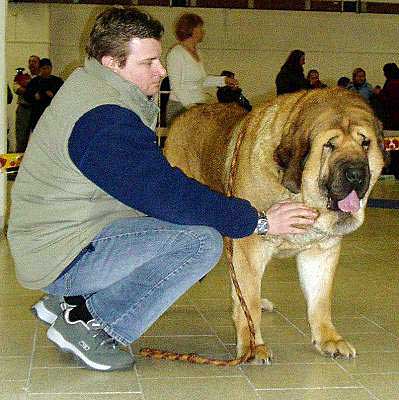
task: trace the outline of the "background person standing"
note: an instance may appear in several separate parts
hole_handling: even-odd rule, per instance
[[[17,68],[17,73],[14,78],[13,89],[18,96],[16,114],[15,125],[16,145],[15,152],[24,152],[28,143],[30,132],[30,125],[32,108],[32,104],[24,96],[26,92],[27,86],[31,79],[39,75],[40,69],[39,65],[40,59],[36,54],[29,57],[28,66],[30,74],[23,72],[24,68]]]
[[[184,13],[177,21],[175,27],[175,35],[178,42],[170,50],[167,56],[167,68],[171,90],[167,107],[167,124],[168,126],[173,118],[185,110],[196,104],[208,103],[211,97],[206,91],[207,87],[220,87],[225,86],[238,87],[238,80],[225,76],[220,76],[208,75],[205,70],[201,54],[198,48],[198,44],[201,43],[205,35],[203,19],[198,15],[190,13]]]
[[[60,77],[52,75],[52,64],[49,58],[42,58],[39,63],[39,76],[35,77],[28,83],[24,97],[28,101],[32,104],[32,108],[30,126],[32,132],[44,111],[50,104],[53,98],[63,84],[63,81]]]

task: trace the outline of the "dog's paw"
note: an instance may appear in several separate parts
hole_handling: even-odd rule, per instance
[[[355,358],[357,354],[355,348],[349,343],[343,339],[338,340],[328,340],[322,343],[318,343],[315,341],[313,341],[313,344],[320,353],[328,357],[335,358],[350,359]]]
[[[267,346],[263,344],[261,345],[257,345],[255,349],[255,356],[248,361],[249,364],[256,365],[271,365],[272,361],[272,352],[266,347]],[[247,351],[249,352],[249,347]]]
[[[271,365],[272,363],[272,357],[273,359],[272,351],[268,349],[265,345],[258,345],[256,348],[255,357],[252,363],[253,363],[257,365]]]
[[[264,298],[262,299],[261,300],[261,309],[262,311],[273,312],[274,310],[274,304],[272,302],[265,298]]]

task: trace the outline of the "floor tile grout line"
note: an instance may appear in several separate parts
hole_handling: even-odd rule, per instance
[[[195,305],[191,304],[175,304],[168,310],[170,311],[174,309],[175,308],[194,308],[195,310]]]
[[[260,388],[256,389],[257,391],[272,392],[286,391],[305,390],[316,390],[337,389],[345,389],[343,390],[356,389],[360,390],[364,388],[357,386],[316,386],[314,387],[294,387],[274,388]]]
[[[147,380],[145,381],[154,380],[167,380],[167,381],[183,379],[192,379],[196,380],[207,379],[232,379],[241,378],[245,379],[246,377],[241,374],[239,375],[213,375],[191,376],[173,376],[151,377],[142,377],[142,380]]]
[[[267,344],[270,345],[283,345],[287,344],[292,345],[307,345],[310,343],[306,342],[284,342],[268,341]],[[229,346],[234,346],[235,344],[236,343],[226,342],[226,345]]]
[[[273,365],[286,366],[296,366],[300,365],[305,366],[313,366],[317,365],[321,366],[332,365],[333,360],[329,361],[330,359],[326,357],[326,361],[304,362],[273,361]],[[54,370],[58,369],[65,370],[86,370],[86,367],[76,366],[49,366],[45,367],[36,367],[32,369],[37,370]],[[398,375],[399,372],[394,370],[392,371],[374,372],[370,372],[354,373],[354,375]],[[229,356],[232,358],[231,352],[226,349],[226,353],[220,353],[220,356]],[[26,379],[6,379],[12,381],[23,381]],[[251,367],[250,363],[246,364],[243,364],[242,367]],[[398,353],[396,352],[386,352],[389,353]],[[143,376],[139,375],[140,379]],[[224,367],[219,367],[222,369]]]
[[[230,351],[225,344],[221,339],[214,328],[210,323],[199,309],[194,305],[195,310],[198,312],[201,317],[206,323],[211,331],[212,332],[215,334],[211,336],[215,336],[227,353],[228,354],[232,357],[234,357],[233,356]]]
[[[184,337],[213,337],[218,335],[202,334],[192,334],[182,335],[178,335],[174,334],[176,335],[144,335],[139,338],[169,338],[173,337],[177,338]]]
[[[329,389],[350,390],[348,389],[355,390],[365,390],[368,394],[374,398],[374,400],[382,400],[378,397],[366,387],[358,386],[335,387],[333,386],[326,386],[324,387],[303,387],[299,388],[295,387],[291,388],[278,388],[264,389],[260,388],[255,390],[262,392],[276,392],[302,390],[324,390]]]
[[[362,382],[355,378],[351,372],[350,372],[342,365],[337,360],[333,359],[334,363],[353,381],[360,385],[360,387],[366,391],[367,393],[373,397],[374,397],[374,400],[380,400],[377,396],[366,387]]]
[[[334,360],[335,364],[341,369],[353,380],[358,384],[360,384],[362,388],[375,398],[375,400],[380,400],[372,392],[360,382],[359,382],[343,367],[336,361],[338,360]],[[284,315],[284,314],[277,310],[274,311],[278,313],[278,314],[296,329],[304,336],[306,336],[306,334],[299,329],[296,325],[291,322],[289,318]],[[358,315],[362,316],[364,315],[360,314]],[[366,320],[368,320],[367,317]]]
[[[32,349],[29,366],[28,371],[28,376],[26,382],[26,386],[24,389],[27,393],[29,392],[29,388],[31,383],[31,379],[33,367],[33,362],[36,349],[36,345],[38,333],[38,329],[39,323],[37,320],[36,323],[34,334],[33,337]]]
[[[47,366],[35,367],[31,369],[38,370],[47,370],[45,369],[54,370],[58,369],[67,370],[76,370],[80,369],[81,370],[85,370],[86,368],[82,366],[76,365],[77,366],[71,365],[64,365],[66,366],[60,365],[50,365],[52,366]]]
[[[196,310],[204,320],[207,324],[211,331],[215,333],[218,340],[221,344],[222,346],[227,352],[232,359],[234,356],[230,351],[229,349],[217,333],[217,332],[211,324],[206,318],[198,307],[194,304],[194,306]],[[254,391],[255,396],[260,400],[256,391],[256,388],[245,372],[241,367],[241,365],[237,366],[241,373],[243,378],[246,380],[249,385]]]
[[[307,335],[293,323],[291,321],[288,317],[277,309],[273,311],[275,312],[281,316],[286,322],[299,332],[302,336],[306,337]]]
[[[367,321],[381,329],[390,335],[398,339],[399,337],[398,335],[396,335],[385,328],[379,324],[374,321],[363,314],[359,314],[363,316],[363,318],[367,320]]]
[[[141,394],[140,392],[132,391],[114,391],[106,392],[108,391],[103,391],[101,392],[29,392],[29,395],[69,395],[96,395],[100,395],[107,394],[105,395],[114,394]]]
[[[143,388],[141,382],[140,377],[137,370],[137,364],[135,363],[133,367],[135,373],[139,388],[140,392],[142,396],[143,400],[145,400],[145,396],[143,390]],[[134,357],[135,357],[132,349],[130,344],[129,346],[129,353]]]
[[[385,371],[381,372],[372,372],[352,373],[352,375],[366,376],[377,375],[384,375],[388,376],[395,375],[399,375],[399,372],[397,371]]]
[[[375,399],[373,400],[381,400],[376,394],[371,391],[371,390],[361,383],[359,384],[361,384],[363,389],[371,396]]]
[[[333,365],[333,363],[328,360],[331,360],[330,359],[326,357],[327,358],[325,359],[329,361],[318,361],[312,362],[311,361],[307,362],[288,362],[290,361],[282,362],[273,362],[274,365],[293,366],[297,366],[300,365],[307,366],[311,365],[312,366],[320,366]]]

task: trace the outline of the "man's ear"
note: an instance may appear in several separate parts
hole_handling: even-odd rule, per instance
[[[109,55],[106,55],[102,57],[101,60],[102,65],[106,67],[111,69],[112,71],[117,72],[119,68],[119,65],[115,58]]]

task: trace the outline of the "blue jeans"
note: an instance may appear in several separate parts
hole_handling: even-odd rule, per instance
[[[223,243],[221,235],[215,229],[204,226],[177,225],[148,217],[121,219],[104,228],[82,252],[66,271],[44,290],[52,294],[67,296],[81,295],[85,297],[87,308],[108,334],[126,346],[137,339],[183,294],[195,283],[215,266],[222,253]]]

